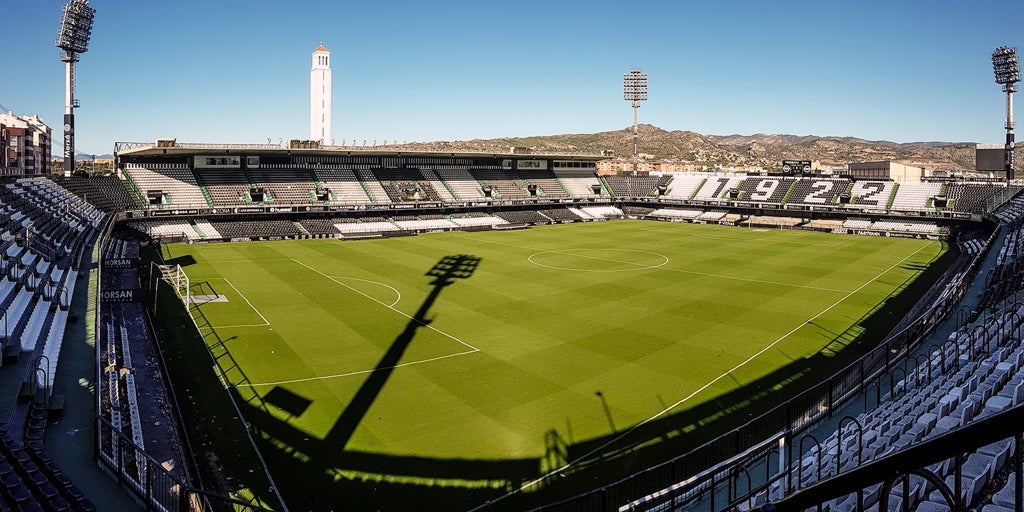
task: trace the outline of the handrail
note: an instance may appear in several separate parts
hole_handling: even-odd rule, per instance
[[[912,473],[921,468],[959,456],[974,449],[1008,438],[1019,437],[1024,429],[1024,405],[1019,405],[976,421],[967,425],[870,462],[836,476],[831,477],[799,490],[761,509],[780,512],[805,510],[832,499],[854,493],[875,484],[887,482]],[[887,498],[881,495],[880,500]],[[1015,452],[1020,452],[1019,446]]]

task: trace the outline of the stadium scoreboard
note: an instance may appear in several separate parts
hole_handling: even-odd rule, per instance
[[[782,172],[787,174],[792,173],[811,173],[811,160],[782,160]]]

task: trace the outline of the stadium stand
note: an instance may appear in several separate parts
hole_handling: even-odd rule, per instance
[[[984,212],[990,210],[988,203],[995,197],[1007,195],[1011,197],[1020,191],[1020,187],[1016,186],[999,187],[988,184],[952,183],[947,186],[947,195],[949,203],[949,208],[965,212]],[[995,207],[1000,205],[991,205]]]
[[[209,205],[192,172],[185,164],[125,164],[124,171],[129,180],[136,188],[140,197],[148,201],[151,206],[171,206],[184,208],[205,208]],[[152,192],[153,198],[149,199]]]
[[[466,228],[501,225],[502,224],[507,224],[507,221],[499,217],[477,212],[458,215],[452,215],[451,221],[461,227]]]
[[[125,211],[144,207],[143,200],[130,192],[125,181],[115,176],[77,177],[54,176],[54,182],[83,200],[87,200],[96,207],[106,212]]]
[[[940,194],[942,187],[942,183],[920,182],[902,182],[898,184],[895,196],[892,202],[891,209],[899,211],[905,211],[922,210],[932,208],[932,200],[935,196]]]
[[[342,232],[335,226],[335,219],[313,218],[311,219],[303,219],[299,221],[301,225],[310,235],[323,237],[324,236],[334,236]]]
[[[545,224],[550,223],[550,218],[543,215],[536,211],[524,210],[522,211],[509,211],[497,212],[496,215],[504,220],[509,224]]]
[[[445,230],[459,229],[459,225],[447,219],[442,218],[438,219],[424,219],[395,220],[394,223],[400,229],[410,231],[422,231]]]
[[[734,213],[729,213],[722,217],[718,220],[718,224],[723,225],[731,225],[729,226],[739,225],[743,222],[744,218],[742,215]]]
[[[891,197],[896,188],[896,183],[892,181],[856,181],[851,188],[851,206],[859,209],[865,207],[869,207],[885,209],[889,203]]]
[[[705,181],[709,175],[701,174],[690,174],[679,173],[670,175],[669,176],[671,180],[668,184],[667,193],[662,196],[667,199],[674,199],[689,200]]]
[[[724,211],[710,210],[702,213],[698,218],[699,221],[709,222],[712,223],[716,223],[724,219],[729,212]]]
[[[868,219],[849,218],[843,221],[842,227],[849,230],[868,230],[872,228],[873,222]]]
[[[288,237],[296,237],[303,234],[293,222],[284,220],[247,220],[243,221],[210,221],[210,225],[225,238],[237,239]]]
[[[487,169],[470,169],[470,175],[484,187],[491,187],[492,193],[492,197],[503,200],[516,200],[525,199],[529,195],[526,190],[526,186],[518,175],[509,170]]]
[[[554,175],[564,188],[569,197],[582,198],[608,195],[600,181],[593,171],[578,169],[559,169],[557,168],[553,170]],[[598,187],[599,192],[595,195],[594,190],[594,186]]]
[[[428,167],[421,167],[420,172],[431,186],[438,194],[442,202],[455,202],[456,198],[446,184],[441,180],[438,177],[434,171]]]
[[[459,200],[464,201],[478,201],[484,198],[480,183],[466,169],[452,168],[438,168],[435,173],[448,185],[453,195]]]
[[[719,200],[724,198],[730,190],[739,187],[746,177],[744,176],[722,175],[714,175],[706,180],[697,191],[693,198],[696,200]]]
[[[392,201],[388,193],[376,178],[374,173],[368,169],[358,169],[357,173],[366,193],[373,204],[390,204]]]
[[[802,219],[798,218],[788,217],[764,216],[750,216],[744,221],[744,225],[763,227],[784,228],[792,228],[802,223]]]
[[[625,216],[630,217],[643,218],[650,214],[657,209],[649,207],[634,206],[628,205],[621,208],[622,211]]]
[[[440,202],[441,198],[431,185],[424,179],[422,173],[416,168],[404,168],[402,169],[372,169],[373,175],[387,195],[391,202],[398,203],[409,201],[425,201]]]
[[[808,221],[805,227],[817,230],[835,232],[845,232],[843,220],[833,219],[813,219]]]
[[[653,210],[644,214],[649,218],[679,219],[682,220],[694,220],[704,213],[703,210],[697,209],[660,208],[662,209]]]
[[[358,222],[336,222],[334,225],[337,230],[344,234],[367,233],[377,233],[401,230],[396,224],[385,219],[382,220],[365,220]]]
[[[549,208],[540,210],[539,209],[538,213],[553,222],[559,223],[560,222],[573,222],[581,220],[580,216],[574,213],[567,208]]]
[[[560,182],[551,171],[529,171],[531,172],[521,174],[527,186],[527,192],[529,195],[549,199],[563,199],[569,197],[567,193]],[[536,189],[531,191],[531,186]]]
[[[624,214],[622,210],[613,206],[595,206],[593,207],[583,207],[578,209],[583,213],[593,218],[601,219],[618,218],[622,218]]]
[[[626,198],[648,197],[657,195],[660,187],[667,187],[671,180],[671,176],[655,176],[633,175],[626,174],[622,175],[610,175],[602,177],[608,185],[615,197]]]
[[[318,168],[313,169],[315,178],[321,185],[330,191],[331,197],[331,202],[336,203],[357,205],[368,204],[372,202],[365,189],[351,169],[331,168]]]
[[[251,204],[249,194],[252,186],[243,169],[202,169],[196,168],[194,172],[199,185],[205,188],[208,193],[213,207],[226,207],[239,206]]]
[[[897,233],[922,234],[936,234],[938,230],[938,226],[934,223],[902,221],[877,221],[872,224],[871,229],[882,231]]]
[[[4,250],[4,274],[0,281],[0,301],[5,313],[5,337],[0,343],[0,353],[5,359],[26,357],[30,363],[18,394],[19,399],[6,423],[0,425],[0,510],[59,510],[92,511],[97,509],[43,451],[42,438],[49,417],[62,404],[63,396],[53,394],[55,372],[59,362],[71,298],[84,248],[106,218],[105,213],[49,180],[38,178],[23,178],[0,186],[0,201],[6,221],[0,241]],[[102,204],[107,198],[97,192],[93,199]]]
[[[247,169],[255,187],[264,189],[269,195],[266,202],[277,204],[309,204],[315,201],[314,175],[304,166],[300,167],[292,167],[282,166],[278,168],[269,168],[266,164],[258,167]]]
[[[180,220],[144,220],[142,221],[132,221],[127,224],[140,232],[145,234],[154,239],[168,239],[191,240],[197,240],[201,238],[200,234],[188,221]],[[217,230],[210,223],[206,222],[214,232]]]
[[[794,180],[787,178],[779,178],[747,177],[739,187],[739,196],[737,200],[754,202],[775,203],[777,204],[782,203],[790,189],[794,185]]]
[[[847,191],[850,186],[850,181],[845,179],[802,178],[798,180],[789,197],[787,203],[797,204],[820,205],[833,205],[837,203],[839,199],[839,195]]]
[[[210,224],[209,220],[199,219],[194,222],[194,228],[203,239],[219,239],[224,237]]]

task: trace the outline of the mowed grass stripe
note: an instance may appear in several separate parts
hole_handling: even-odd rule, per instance
[[[278,315],[271,322],[277,337],[251,331],[234,333],[248,344],[285,345],[297,364],[281,361],[265,367],[267,381],[299,379],[372,368],[400,327],[383,320],[386,309],[327,280],[289,275],[301,266],[273,266],[270,261],[293,258],[328,276],[370,280],[393,286],[403,295],[396,309],[411,316],[430,291],[431,278],[424,275],[442,256],[468,254],[482,258],[475,275],[444,288],[428,314],[431,327],[470,342],[480,353],[396,369],[348,444],[348,449],[432,457],[487,458],[526,457],[543,455],[543,437],[552,430],[577,441],[608,435],[612,431],[596,391],[606,399],[617,430],[638,424],[727,371],[798,325],[803,327],[736,373],[737,381],[720,381],[694,398],[697,404],[822,351],[838,335],[852,335],[864,315],[944,251],[941,243],[781,231],[760,232],[711,226],[623,221],[552,226],[514,232],[449,233],[354,243],[328,240],[175,247],[193,253],[198,263],[185,269],[194,281],[209,266],[236,281],[234,274],[278,272],[279,276],[251,276],[252,287],[279,287],[295,297],[309,284],[304,311]],[[352,377],[283,385],[288,391],[314,400],[310,412],[288,420],[316,437],[328,431],[364,378]],[[670,261],[661,267],[617,272],[591,272],[542,268],[527,260],[534,252],[584,253],[589,249],[610,262],[590,259],[596,265],[616,265],[623,270],[649,262],[628,256],[622,249],[664,254]],[[281,331],[303,331],[275,323],[317,323],[339,309],[365,312],[368,318],[307,339],[280,335]],[[452,342],[435,343],[422,328],[408,348],[427,359],[465,348]],[[809,318],[917,249],[918,255],[805,326]],[[366,353],[342,348],[349,340],[324,341],[323,337],[369,336],[373,342],[360,345]],[[266,352],[236,353],[242,367],[259,366]],[[221,269],[216,261],[245,261],[249,252],[266,266],[232,263]],[[280,295],[266,293],[260,311],[282,302]],[[345,297],[335,306],[326,306],[332,297]]]

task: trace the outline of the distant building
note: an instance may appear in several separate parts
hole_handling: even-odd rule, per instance
[[[874,162],[864,162],[850,163],[842,175],[857,179],[890,179],[898,182],[915,181],[920,181],[926,176],[926,172],[924,168],[912,166],[891,161],[878,161]]]
[[[330,65],[330,52],[321,44],[312,52],[312,65],[310,73],[310,141],[317,141],[322,145],[333,145],[331,122],[332,114],[332,71]]]
[[[47,175],[50,171],[51,145],[51,128],[46,125],[41,118],[36,115],[28,116],[15,116],[12,112],[0,113],[0,148],[3,152],[0,162],[0,175]]]

